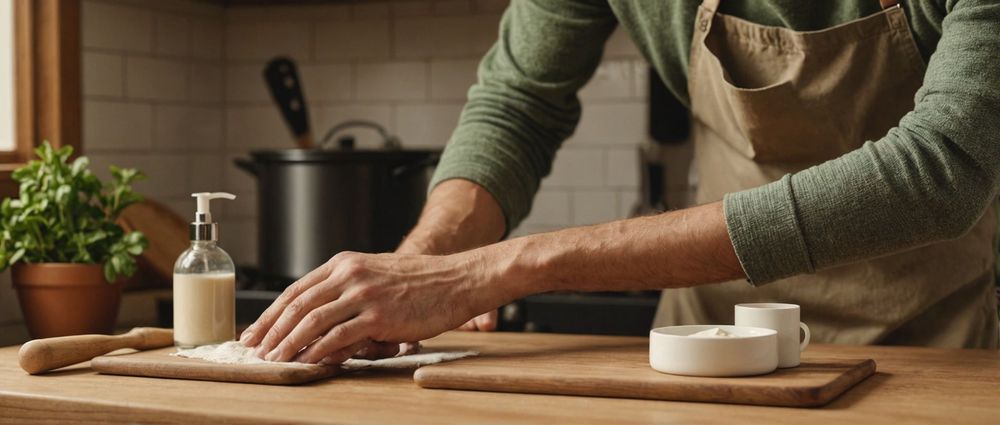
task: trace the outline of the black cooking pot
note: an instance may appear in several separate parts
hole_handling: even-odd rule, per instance
[[[256,177],[258,188],[258,271],[263,278],[291,282],[325,262],[336,253],[345,250],[364,252],[385,252],[394,250],[415,224],[423,205],[432,170],[439,156],[439,151],[391,149],[373,150],[355,150],[290,149],[251,152],[251,160],[236,159],[234,164]]]

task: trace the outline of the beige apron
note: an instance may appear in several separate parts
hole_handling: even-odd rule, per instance
[[[716,12],[719,0],[705,0],[698,11],[690,55],[689,89],[693,119],[694,163],[699,175],[697,197],[698,204],[721,200],[724,194],[759,186],[859,148],[866,140],[878,140],[914,107],[914,95],[921,84],[925,67],[909,29],[903,10],[896,5],[873,15],[821,31],[801,32],[759,25]],[[743,281],[664,291],[655,323],[659,326],[679,324],[733,323],[733,304],[745,302],[785,302],[801,304],[803,320],[810,326],[814,342],[857,344],[898,344],[955,347],[996,347],[998,342],[997,315],[992,270],[996,215],[989,211],[964,237],[888,256],[785,279],[755,288]]]

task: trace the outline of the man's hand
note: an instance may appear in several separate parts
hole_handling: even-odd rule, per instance
[[[426,256],[395,254],[365,254],[346,252],[339,254],[286,289],[282,294],[241,337],[241,342],[256,349],[257,356],[274,361],[287,361],[339,363],[364,349],[366,357],[376,357],[395,354],[385,352],[399,343],[429,338],[457,327],[483,311],[494,309],[504,301],[495,301],[482,289],[486,277],[481,266],[472,261],[476,256]],[[371,341],[393,344],[370,344]]]
[[[495,331],[497,328],[498,314],[497,310],[493,310],[480,315],[470,320],[457,329],[459,330],[470,331]]]

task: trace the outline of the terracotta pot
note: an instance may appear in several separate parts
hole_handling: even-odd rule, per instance
[[[121,296],[121,282],[108,283],[104,277],[102,264],[52,263],[28,264],[19,263],[12,267],[12,279],[31,338],[38,338],[82,334],[110,334],[114,329],[118,313]]]

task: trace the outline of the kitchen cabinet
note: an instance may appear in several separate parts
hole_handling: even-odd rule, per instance
[[[993,350],[958,350],[906,347],[816,345],[808,348],[812,353],[874,358],[878,372],[823,408],[806,409],[602,398],[421,389],[412,382],[412,371],[367,371],[302,386],[272,386],[98,375],[85,364],[47,375],[29,376],[17,367],[15,347],[0,348],[0,419],[17,423],[46,420],[85,423],[149,422],[166,423],[243,422],[251,423],[405,423],[409,424],[480,423],[744,423],[801,424],[890,422],[895,423],[994,423],[1000,415],[1000,352]],[[543,351],[552,334],[450,332],[426,342],[425,346],[447,349],[474,349],[484,353],[501,353],[508,347],[535,347]],[[606,336],[558,336],[572,339],[575,346],[588,347]],[[642,342],[643,338],[615,337],[630,342]],[[512,360],[512,369],[527,359]]]

